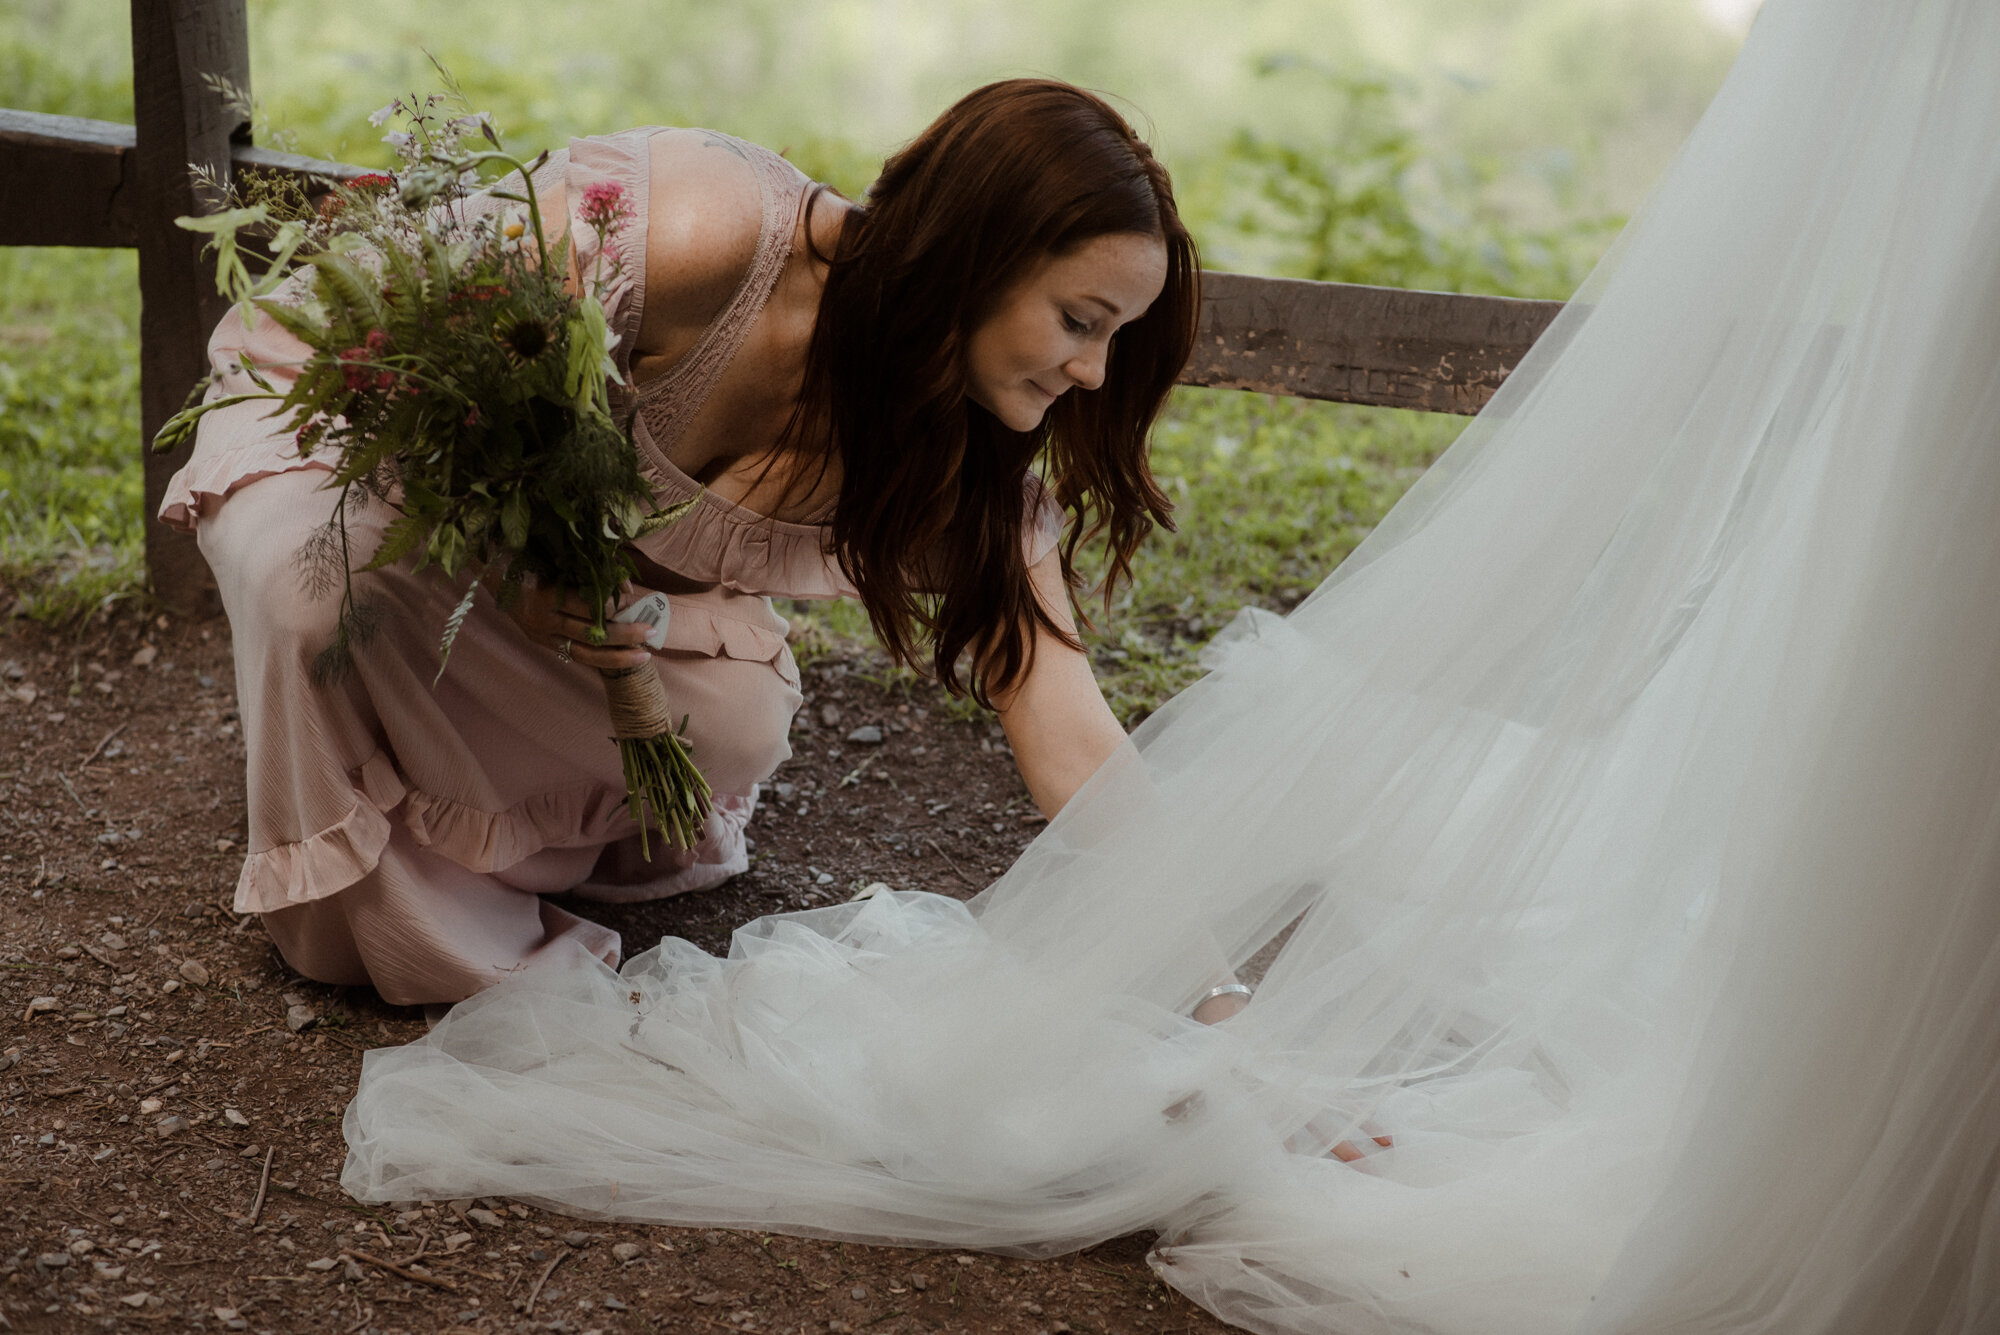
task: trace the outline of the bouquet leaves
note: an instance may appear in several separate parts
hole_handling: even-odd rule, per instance
[[[577,211],[598,242],[590,271],[569,282],[568,227],[546,240],[531,163],[507,153],[485,115],[449,115],[456,93],[395,102],[377,116],[403,115],[410,129],[387,136],[405,157],[405,170],[330,184],[315,203],[296,187],[253,176],[219,213],[177,221],[214,238],[220,288],[246,311],[261,310],[311,350],[282,391],[254,364],[242,368],[260,389],[185,408],[160,430],[155,448],[173,449],[189,438],[202,414],[243,400],[272,399],[305,457],[327,456],[340,495],[331,518],[298,555],[310,592],[342,599],[334,637],[313,664],[322,681],[342,677],[377,626],[380,613],[355,595],[353,573],[403,563],[455,582],[471,577],[440,631],[439,677],[482,588],[506,607],[529,577],[574,594],[595,613],[589,641],[602,643],[606,611],[635,570],[627,545],[677,519],[694,502],[656,511],[626,424],[613,420],[608,384],[620,380],[602,300],[619,274],[616,248],[606,242],[631,221],[632,205],[615,183],[591,186]],[[711,798],[651,665],[604,672],[612,732],[622,756],[631,816],[683,849],[698,839]],[[373,553],[350,551],[345,513],[357,487],[398,507]],[[261,238],[273,263],[260,275],[242,258],[244,237]],[[510,174],[481,193],[482,173],[497,166]]]

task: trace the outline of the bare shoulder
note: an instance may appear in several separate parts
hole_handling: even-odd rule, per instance
[[[672,356],[679,338],[698,333],[723,308],[754,259],[762,217],[761,195],[756,170],[740,145],[723,136],[700,130],[680,129],[659,132],[649,139],[649,189],[646,246],[646,296],[640,335],[641,353]]]

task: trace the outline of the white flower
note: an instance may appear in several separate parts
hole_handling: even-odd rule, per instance
[[[370,115],[368,119],[370,126],[378,128],[383,125],[395,114],[401,110],[402,105],[399,98],[382,107]]]

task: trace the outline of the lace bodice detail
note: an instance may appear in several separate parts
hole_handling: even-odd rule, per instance
[[[753,260],[728,303],[689,351],[663,374],[636,388],[640,417],[657,451],[669,451],[702,407],[768,301],[783,271],[807,180],[788,161],[764,148],[731,139],[748,157],[755,170],[761,196],[761,225]]]

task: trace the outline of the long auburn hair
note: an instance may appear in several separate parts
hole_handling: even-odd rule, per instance
[[[1032,661],[1035,624],[1081,648],[1042,608],[1029,583],[1024,550],[1026,474],[1040,456],[1053,497],[1070,518],[1059,560],[1068,587],[1080,587],[1073,560],[1082,543],[1106,535],[1105,604],[1155,524],[1171,529],[1171,506],[1147,468],[1147,433],[1192,349],[1199,312],[1199,262],[1194,242],[1177,214],[1168,173],[1118,112],[1096,95],[1055,80],[1013,78],[968,93],[886,163],[862,205],[845,220],[829,266],[787,444],[815,443],[839,461],[842,482],[830,533],[834,552],[892,658],[917,667],[927,640],[931,670],[945,687],[986,704],[1019,681]],[[1116,332],[1099,389],[1073,388],[1056,400],[1035,430],[1014,432],[968,397],[966,351],[970,335],[1035,264],[1102,235],[1155,235],[1165,242],[1168,264],[1165,288],[1146,313]],[[970,681],[958,665],[970,650]]]

